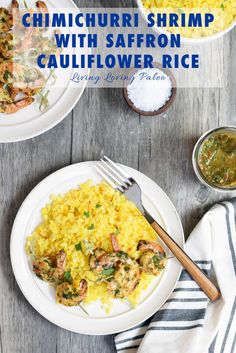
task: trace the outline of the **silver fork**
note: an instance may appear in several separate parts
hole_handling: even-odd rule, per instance
[[[218,289],[203,272],[194,262],[160,225],[152,217],[143,205],[141,188],[131,175],[119,165],[115,163],[110,159],[105,156],[98,162],[96,162],[95,167],[103,178],[116,190],[124,194],[131,201],[136,205],[148,222],[162,240],[191,276],[198,284],[211,301],[215,301],[222,295]]]

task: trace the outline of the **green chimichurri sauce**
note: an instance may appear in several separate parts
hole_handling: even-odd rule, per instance
[[[236,133],[230,131],[228,132],[219,132],[212,135],[207,139],[203,143],[200,149],[198,159],[198,163],[202,174],[205,179],[210,183],[216,186],[221,187],[232,187],[236,186]]]

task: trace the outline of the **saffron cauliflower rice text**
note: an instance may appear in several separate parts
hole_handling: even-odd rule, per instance
[[[125,196],[114,190],[110,186],[104,182],[94,185],[90,182],[86,182],[80,186],[80,188],[69,191],[63,196],[52,196],[52,201],[42,209],[42,222],[27,239],[26,248],[27,253],[32,260],[44,257],[51,258],[63,250],[66,256],[66,266],[65,273],[73,279],[73,283],[78,286],[84,278],[87,281],[88,287],[86,298],[84,303],[87,304],[99,299],[108,311],[111,303],[112,295],[107,289],[107,283],[103,281],[99,282],[99,275],[92,271],[89,262],[95,249],[101,248],[110,253],[113,251],[110,235],[115,234],[119,244],[120,250],[128,254],[131,259],[136,260],[140,257],[140,251],[137,250],[139,241],[156,241],[156,234],[133,203],[127,200]],[[142,272],[141,277],[141,281],[131,294],[127,297],[133,306],[138,304],[141,292],[149,286],[154,277],[148,273]]]

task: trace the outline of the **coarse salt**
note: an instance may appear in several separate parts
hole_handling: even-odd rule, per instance
[[[147,112],[151,112],[156,111],[163,107],[169,100],[171,96],[172,90],[172,85],[170,77],[163,71],[159,69],[155,68],[149,69],[143,69],[138,71],[134,74],[132,82],[127,86],[127,90],[128,96],[132,103],[140,110]]]

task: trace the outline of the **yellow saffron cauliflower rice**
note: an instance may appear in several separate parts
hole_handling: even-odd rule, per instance
[[[214,14],[215,18],[208,28],[195,28],[181,27],[177,28],[173,27],[164,28],[172,33],[178,34],[179,32],[183,37],[190,38],[199,38],[209,36],[224,30],[228,28],[236,19],[236,0],[142,0],[143,5],[147,12],[160,13],[171,13],[175,12],[180,14],[186,14],[187,17],[189,13],[210,13]]]
[[[140,256],[137,246],[140,240],[156,241],[156,234],[133,203],[127,200],[125,196],[114,190],[110,186],[104,182],[94,185],[90,181],[81,185],[80,188],[69,191],[63,196],[51,196],[52,201],[42,209],[42,222],[27,239],[26,248],[27,254],[33,259],[47,256],[48,257],[53,256],[63,249],[67,256],[66,271],[70,271],[72,277],[74,282],[79,284],[81,279],[86,279],[88,283],[88,291],[85,304],[100,299],[108,311],[112,296],[108,291],[105,282],[100,283],[96,282],[98,278],[96,274],[90,270],[89,263],[91,251],[97,248],[102,248],[106,251],[111,252],[113,251],[111,243],[110,234],[115,233],[117,237],[121,250],[128,253],[131,258],[136,259]],[[143,273],[140,283],[128,298],[132,305],[137,305],[142,291],[148,287],[154,277],[150,275]]]

